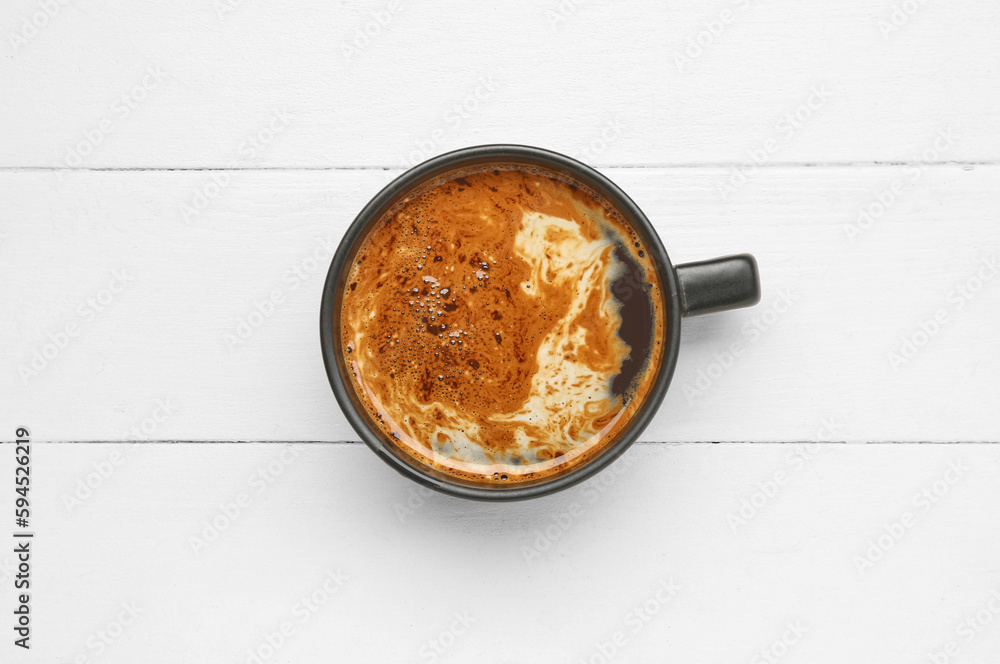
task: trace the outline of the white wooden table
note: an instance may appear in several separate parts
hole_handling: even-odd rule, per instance
[[[0,446],[0,604],[3,662],[771,662],[997,662],[1000,641],[1000,192],[1000,6],[986,0],[698,3],[378,1],[279,5],[244,1],[136,3],[93,0],[10,0],[0,11],[5,35],[0,62],[0,439],[11,442],[22,425],[32,437],[32,648],[14,647],[14,445]],[[525,143],[562,151],[595,165],[630,193],[653,221],[676,263],[749,250],[759,259],[765,297],[755,308],[684,321],[681,353],[671,392],[639,444],[598,478],[555,496],[517,504],[479,504],[428,493],[393,472],[358,442],[331,395],[320,356],[316,325],[322,279],[341,234],[364,202],[407,166],[453,148],[492,142]]]

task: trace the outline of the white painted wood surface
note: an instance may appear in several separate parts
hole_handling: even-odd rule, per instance
[[[601,479],[534,502],[492,505],[423,494],[360,445],[296,445],[190,443],[134,447],[83,503],[68,511],[62,501],[114,454],[130,448],[119,444],[49,444],[36,447],[38,482],[35,612],[37,649],[25,656],[4,643],[5,661],[70,662],[80,654],[101,662],[247,662],[247,649],[267,653],[268,639],[287,621],[293,630],[269,662],[426,661],[461,613],[473,621],[435,661],[588,662],[622,631],[616,661],[752,662],[761,649],[773,649],[792,622],[806,629],[780,662],[922,662],[954,640],[960,649],[954,661],[994,662],[1000,638],[992,595],[1000,589],[995,544],[1000,449],[992,445],[822,445],[793,466],[793,445],[637,445]],[[329,571],[347,578],[320,610],[310,612],[301,599],[321,591]],[[985,625],[968,641],[956,630],[983,610]],[[142,613],[119,633],[115,626],[123,601]],[[730,527],[730,515],[738,519],[742,499],[761,505],[746,523]],[[755,498],[779,471],[786,477],[771,499]],[[969,469],[951,485],[944,479],[952,462]],[[909,512],[913,518],[897,540],[886,534]],[[656,596],[661,583],[673,580],[677,591]],[[213,522],[221,529],[207,548],[192,539],[215,537]],[[856,563],[873,547],[873,566]],[[0,467],[10,477],[10,455],[3,455]],[[100,632],[115,635],[102,651]],[[239,515],[232,508],[245,495]],[[928,489],[936,502],[920,497]]]
[[[574,153],[598,137],[606,123],[621,119],[628,131],[590,160],[602,165],[725,163],[741,160],[775,131],[775,125],[823,85],[832,96],[785,142],[775,161],[906,161],[920,152],[938,124],[954,123],[962,138],[948,159],[991,161],[999,152],[997,91],[999,6],[988,0],[917,4],[917,11],[896,18],[899,30],[884,30],[894,18],[894,1],[847,0],[828,5],[733,0],[712,4],[689,0],[669,3],[570,0],[547,2],[516,0],[477,7],[455,0],[424,3],[390,0],[278,7],[241,0],[140,4],[102,0],[64,0],[68,3],[31,39],[15,47],[5,34],[0,165],[49,166],[76,161],[69,151],[107,120],[105,136],[81,162],[81,167],[221,167],[229,163],[275,167],[399,166],[413,151],[428,153],[483,142],[520,142]],[[282,108],[290,114],[288,126],[264,150],[240,150]],[[37,0],[11,0],[5,4],[5,30],[16,34],[38,9]],[[492,90],[478,89],[482,77],[493,81]],[[367,47],[357,33],[372,32]]]
[[[328,261],[347,223],[392,173],[351,171],[5,173],[0,177],[7,216],[2,296],[16,314],[0,322],[0,330],[19,345],[4,357],[0,380],[14,410],[46,440],[106,440],[127,437],[132,426],[149,415],[157,399],[169,399],[176,412],[154,437],[187,440],[357,440],[330,392],[319,351],[317,310]],[[904,167],[763,168],[725,203],[716,189],[726,169],[610,169],[606,172],[629,192],[654,221],[674,261],[681,262],[746,250],[757,255],[763,278],[763,302],[754,308],[682,321],[682,350],[671,390],[645,441],[809,441],[817,417],[838,418],[837,441],[983,441],[1000,439],[1000,420],[989,413],[1000,398],[997,320],[1000,263],[1000,167],[929,167],[911,184]],[[904,184],[891,208],[865,231],[858,228],[858,211],[898,180]],[[182,210],[215,176],[231,183],[186,225]],[[100,295],[122,271],[121,293]],[[904,355],[903,338],[916,339],[912,359]],[[76,323],[76,337],[62,339],[67,325]],[[933,321],[938,309],[947,312],[944,324]],[[927,340],[921,324],[939,332]],[[60,404],[61,417],[51,417],[52,404]]]
[[[998,382],[1000,284],[991,265],[1000,258],[1000,12],[995,3],[843,2],[825,7],[784,2],[562,3],[355,2],[293,7],[246,2],[136,4],[96,0],[16,0],[0,8],[0,311],[0,440],[27,425],[34,436],[34,648],[28,653],[2,642],[2,662],[249,661],[325,662],[330,660],[535,662],[764,661],[763,648],[780,662],[902,661],[993,662],[1000,645]],[[521,142],[561,150],[596,165],[628,191],[653,220],[676,263],[747,250],[760,260],[765,297],[759,307],[686,321],[672,391],[640,443],[603,476],[557,496],[508,506],[471,503],[419,491],[355,441],[328,388],[316,339],[319,293],[332,249],[359,208],[405,165],[453,148],[485,142]],[[339,570],[344,584],[315,613],[299,603]],[[10,553],[0,555],[0,611],[9,618],[13,606]],[[118,634],[123,601],[142,613]],[[3,445],[0,477],[12,478],[13,450]],[[268,642],[285,621],[291,629],[275,652]],[[0,514],[14,494],[0,484]]]

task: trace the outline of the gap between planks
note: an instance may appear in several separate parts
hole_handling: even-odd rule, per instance
[[[276,166],[242,167],[215,166],[201,167],[100,167],[78,168],[47,166],[0,166],[0,173],[35,172],[196,172],[241,171],[257,172],[280,171],[405,171],[403,167],[379,165],[346,165],[342,166]],[[950,161],[874,160],[868,161],[792,162],[769,162],[762,164],[753,164],[754,168],[771,169],[804,167],[809,168],[824,168],[897,167],[921,165],[934,167],[943,166],[958,166],[966,168],[1000,165],[1000,160]],[[736,162],[705,162],[626,164],[607,164],[595,163],[589,164],[592,168],[607,169],[713,169],[747,166],[747,160]]]
[[[71,444],[76,445],[99,444],[120,444],[125,445],[140,444],[144,445],[157,444],[165,445],[182,444],[217,445],[287,445],[291,444],[330,445],[364,445],[363,441],[339,440],[332,441],[314,440],[212,440],[166,439],[141,441],[135,440],[71,440],[31,441],[36,444]],[[801,445],[817,444],[816,440],[774,441],[747,441],[635,441],[633,445],[655,445],[672,446],[705,445]],[[835,441],[831,440],[818,443],[826,445],[996,445],[999,441],[982,440],[974,441],[959,440],[951,441],[892,441],[888,440],[870,441]]]

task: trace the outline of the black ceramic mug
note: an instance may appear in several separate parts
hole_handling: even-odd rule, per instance
[[[325,367],[337,401],[354,430],[375,453],[402,474],[430,488],[464,498],[487,500],[517,500],[549,494],[580,482],[609,465],[637,439],[653,417],[666,392],[675,367],[680,340],[680,318],[754,305],[760,300],[760,281],[755,259],[748,253],[673,266],[652,224],[632,200],[608,178],[587,165],[558,153],[533,147],[513,145],[484,145],[457,150],[431,159],[410,169],[382,189],[361,211],[346,232],[331,263],[323,291],[320,315],[320,338]],[[470,484],[444,474],[404,454],[391,442],[358,398],[341,348],[340,315],[347,274],[357,252],[369,232],[388,210],[419,186],[446,173],[497,162],[517,163],[561,173],[589,188],[616,208],[641,238],[658,271],[667,329],[664,335],[665,347],[651,388],[639,409],[630,417],[622,433],[588,461],[546,481],[525,485]]]

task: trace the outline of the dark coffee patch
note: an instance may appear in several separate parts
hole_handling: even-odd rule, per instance
[[[621,304],[620,315],[622,322],[617,334],[630,348],[630,355],[622,364],[620,372],[612,380],[612,393],[629,399],[634,380],[641,374],[651,354],[654,328],[653,317],[653,306],[650,295],[652,284],[647,282],[643,269],[626,249],[620,243],[615,246],[615,258],[625,266],[620,276],[612,282],[611,291],[615,299]]]

